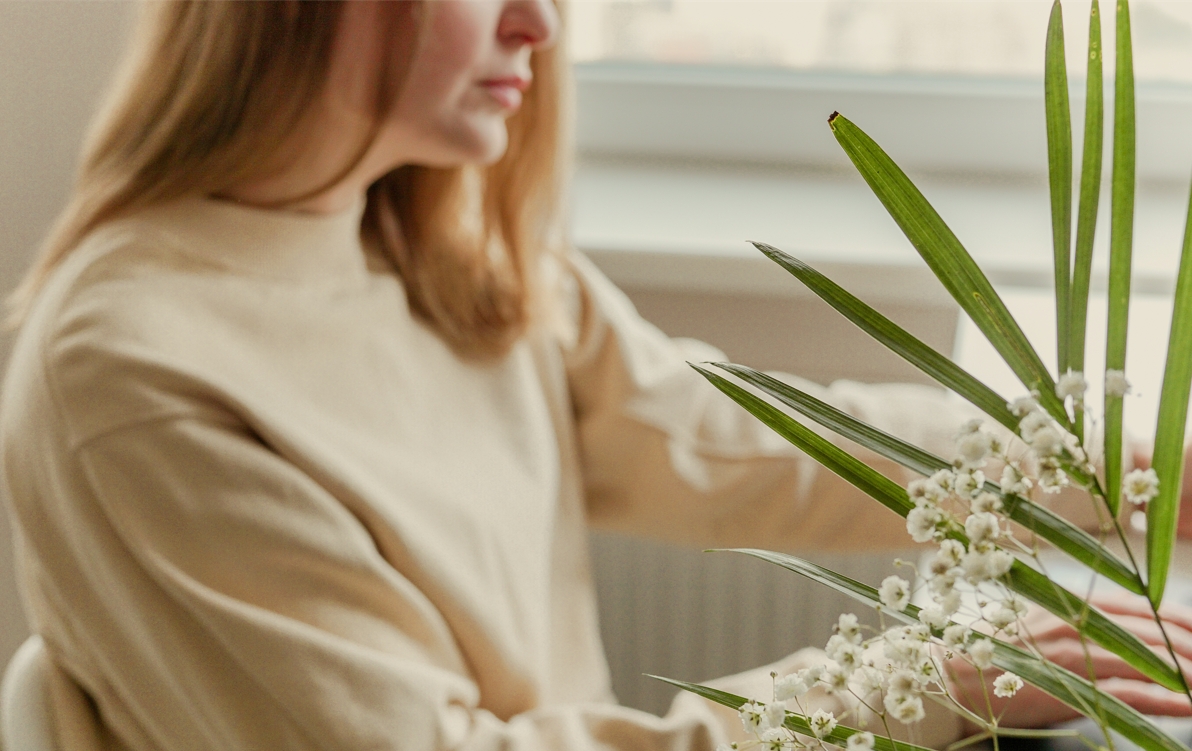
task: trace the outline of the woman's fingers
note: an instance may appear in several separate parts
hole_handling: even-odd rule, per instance
[[[1146,599],[1129,593],[1121,592],[1097,595],[1092,598],[1092,603],[1107,614],[1130,615],[1153,620],[1153,613]],[[1160,614],[1166,625],[1182,631],[1192,633],[1192,607],[1173,603],[1164,603],[1160,608]]]
[[[1192,716],[1192,705],[1186,695],[1169,691],[1153,683],[1119,678],[1111,678],[1097,682],[1097,687],[1102,691],[1121,700],[1143,714],[1166,716]]]
[[[1065,639],[1036,644],[1036,648],[1044,658],[1082,677],[1090,678],[1090,672],[1095,679],[1118,678],[1128,678],[1143,681],[1150,681],[1143,674],[1116,655],[1096,645],[1088,645],[1087,650],[1075,639]],[[1192,660],[1180,657],[1181,668],[1187,673],[1192,672]]]

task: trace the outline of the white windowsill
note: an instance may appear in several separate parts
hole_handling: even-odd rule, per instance
[[[611,158],[582,160],[573,182],[573,238],[617,283],[628,286],[781,295],[802,295],[796,283],[749,245],[750,239],[770,243],[810,263],[864,299],[946,303],[947,296],[865,183],[855,173],[658,162]],[[1045,184],[1029,179],[991,179],[981,182],[927,175],[916,182],[996,285],[1050,288],[1052,271],[1049,206]],[[1170,291],[1178,262],[1187,202],[1186,186],[1159,183],[1140,187],[1136,204],[1134,266],[1135,290],[1162,294]],[[1102,200],[1095,255],[1095,286],[1103,286],[1108,234],[1108,198]]]

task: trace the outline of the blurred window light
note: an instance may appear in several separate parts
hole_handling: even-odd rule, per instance
[[[837,72],[1041,79],[1050,0],[577,0],[571,4],[570,45],[576,62],[623,61],[749,66]],[[1131,4],[1136,76],[1140,81],[1192,83],[1192,3],[1187,0],[1137,0]],[[1072,78],[1084,77],[1090,2],[1075,0],[1064,4],[1067,55]],[[1114,1],[1101,2],[1107,78],[1112,75]]]

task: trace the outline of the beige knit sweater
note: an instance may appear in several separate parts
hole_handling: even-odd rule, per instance
[[[361,206],[335,216],[312,216],[254,209],[206,199],[186,199],[107,225],[87,239],[53,275],[19,336],[4,388],[0,432],[5,479],[16,515],[19,567],[29,614],[55,661],[54,711],[65,751],[297,749],[709,750],[736,730],[699,699],[685,698],[663,719],[614,705],[600,643],[586,541],[587,524],[701,545],[872,547],[906,542],[902,521],[796,452],[713,389],[685,364],[720,357],[705,344],[670,340],[639,318],[627,300],[582,257],[569,258],[561,275],[573,315],[563,326],[529,335],[498,363],[463,362],[408,312],[401,282],[358,241]],[[957,429],[958,410],[932,389],[839,384],[827,389],[801,384],[878,425],[942,450]],[[727,684],[765,699],[769,680],[763,670]],[[956,724],[936,717],[919,740],[952,740]]]

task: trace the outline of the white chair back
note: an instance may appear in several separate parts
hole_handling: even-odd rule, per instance
[[[58,751],[49,705],[48,672],[49,668],[48,657],[41,637],[35,635],[29,638],[16,652],[6,669],[0,687],[0,748],[4,751]]]

